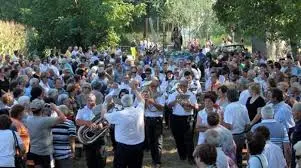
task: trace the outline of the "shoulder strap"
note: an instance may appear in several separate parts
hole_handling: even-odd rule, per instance
[[[263,168],[263,165],[261,160],[260,157],[255,155],[256,158],[260,161],[261,167],[262,168]]]
[[[20,151],[20,148],[18,140],[14,131],[12,131],[12,132],[14,139],[14,144],[16,145],[14,145],[16,149]]]

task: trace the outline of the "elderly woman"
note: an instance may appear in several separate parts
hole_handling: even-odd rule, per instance
[[[260,108],[264,106],[265,106],[265,101],[262,96],[260,96],[261,91],[260,90],[260,84],[255,83],[251,83],[249,88],[249,92],[251,95],[252,96],[248,98],[246,105],[248,111],[250,122],[251,120],[251,125],[256,124],[260,119]]]
[[[216,147],[214,145],[208,144],[202,144],[198,146],[197,146],[193,154],[194,160],[195,158],[196,166],[198,168],[216,168],[217,154]]]
[[[214,145],[216,147],[217,153],[217,157],[216,164],[218,168],[226,168],[230,167],[231,164],[233,168],[235,165],[234,161],[225,154],[222,149],[221,144],[222,143],[221,140],[222,140],[218,132],[212,129],[210,129],[205,132],[205,138],[206,136],[205,142],[208,144]]]
[[[58,90],[56,89],[50,89],[47,94],[47,97],[53,99],[53,100],[57,100],[58,96]]]
[[[0,160],[0,167],[15,167],[15,153],[16,155],[15,149],[15,145],[16,141],[17,141],[21,149],[21,153],[23,153],[24,152],[23,143],[19,135],[15,132],[11,130],[10,130],[12,122],[10,118],[6,115],[0,115]]]
[[[232,135],[231,131],[219,124],[220,122],[220,116],[218,113],[210,112],[212,113],[208,113],[207,122],[208,122],[208,126],[210,130],[214,130],[218,132],[221,139],[221,146],[223,151],[227,156],[231,158],[231,160],[236,161],[236,145],[233,139],[233,135]]]
[[[196,129],[199,133],[198,144],[200,144],[204,143],[205,137],[204,132],[208,129],[208,125],[207,120],[208,113],[213,112],[220,113],[220,111],[219,107],[215,106],[214,105],[217,97],[214,92],[209,92],[205,94],[204,98],[204,102],[205,108],[198,112],[197,118]]]

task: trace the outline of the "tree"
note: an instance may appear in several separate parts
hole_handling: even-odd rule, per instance
[[[301,3],[300,1],[292,0],[247,0],[249,1],[241,0],[217,0],[214,5],[213,8],[215,12],[220,23],[228,27],[235,25],[237,31],[250,36],[256,36],[265,38],[269,40],[280,39],[289,41],[293,49],[293,53],[296,53],[296,45],[300,38],[301,33],[299,28],[301,25],[300,19]]]
[[[37,44],[36,49],[41,52],[46,48],[51,48],[55,47],[65,49],[70,45],[78,45],[86,47],[93,44],[116,45],[119,40],[119,36],[125,29],[135,18],[140,17],[145,14],[145,3],[135,4],[118,0],[40,0],[15,0],[11,1],[4,1],[1,5],[0,9],[1,13],[0,18],[4,20],[14,20],[27,26],[27,28],[35,32],[34,44]]]

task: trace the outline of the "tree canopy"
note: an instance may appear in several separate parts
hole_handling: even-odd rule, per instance
[[[300,28],[301,24],[301,1],[295,0],[247,0],[249,1],[241,0],[217,0],[214,5],[213,8],[218,18],[219,22],[225,26],[230,27],[235,27],[235,31],[251,36],[257,35],[256,36],[272,40],[275,39],[289,40],[291,44],[292,48],[294,48],[301,37],[301,32]]]
[[[29,43],[32,43],[32,48],[41,51],[46,48],[51,48],[55,47],[60,48],[66,48],[70,45],[77,45],[86,46],[94,44],[117,45],[120,35],[125,29],[136,18],[143,16],[145,13],[145,4],[143,3],[136,4],[129,2],[125,2],[121,0],[39,0],[13,0],[9,1],[2,1],[0,8],[0,20],[12,20],[25,25],[31,32]]]

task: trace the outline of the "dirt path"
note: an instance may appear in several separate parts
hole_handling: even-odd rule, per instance
[[[162,157],[162,163],[164,163],[160,166],[163,168],[192,168],[195,166],[189,165],[187,161],[181,161],[178,156],[177,151],[175,147],[175,143],[173,138],[170,132],[170,130],[164,130],[163,150]],[[144,162],[143,167],[146,168],[151,168],[151,159],[150,152],[145,152],[144,155]],[[77,168],[86,168],[84,155],[80,160],[75,161],[75,163],[74,167]],[[113,167],[112,164],[113,158],[111,148],[109,148],[109,156],[107,160],[107,168],[109,168]]]

